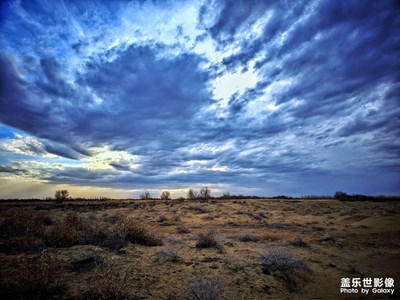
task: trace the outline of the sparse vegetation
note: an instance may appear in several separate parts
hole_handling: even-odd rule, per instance
[[[260,258],[263,274],[271,275],[282,282],[287,288],[291,292],[295,292],[301,289],[304,283],[307,279],[307,274],[310,270],[306,262],[296,257],[292,254],[281,248],[277,248],[268,250],[261,255]]]
[[[219,251],[223,251],[223,246],[219,240],[218,242],[217,236],[215,230],[211,229],[210,229],[204,234],[199,234],[198,237],[196,245],[197,248],[215,248],[219,250]]]
[[[191,232],[189,228],[185,226],[178,226],[176,230],[177,230],[177,232],[182,234],[186,234]]]
[[[128,218],[120,225],[120,230],[125,233],[128,240],[133,243],[150,246],[159,246],[163,245],[162,239],[150,231],[149,227],[142,223]]]
[[[51,247],[68,247],[73,245],[78,244],[77,233],[76,229],[64,220],[54,224],[50,230],[46,233],[45,238],[46,244]]]
[[[319,241],[324,242],[330,242],[338,246],[343,246],[343,244],[341,240],[337,238],[334,234],[330,232],[326,232],[319,240]]]
[[[196,270],[202,280],[208,280],[218,273],[224,274],[225,292],[219,299],[263,299],[267,296],[273,299],[290,298],[289,293],[301,292],[295,298],[313,298],[312,289],[303,288],[309,280],[314,280],[313,286],[326,280],[337,285],[337,281],[327,269],[343,272],[343,276],[356,276],[379,269],[381,265],[376,257],[393,257],[393,252],[398,246],[393,230],[399,206],[398,202],[345,202],[334,200],[267,200],[212,200],[207,203],[201,199],[196,200],[147,201],[131,200],[67,201],[61,205],[54,203],[54,199],[43,201],[1,202],[0,213],[0,296],[5,299],[127,299],[190,299],[187,286],[182,287],[185,278],[190,278]],[[48,283],[38,261],[42,251],[52,256],[51,278]],[[380,234],[374,233],[376,217],[382,218],[382,224],[377,224]],[[349,262],[349,253],[357,251],[357,260]],[[317,290],[317,297],[330,298],[332,294],[327,295]],[[385,266],[395,277],[397,271],[389,265]],[[269,249],[259,257],[261,246]],[[261,272],[265,273],[263,278],[257,278]],[[159,246],[151,249],[147,246]]]
[[[158,216],[156,221],[158,222],[162,222],[160,223],[167,221],[168,219],[165,215],[161,215],[159,216]]]
[[[239,233],[236,237],[239,241],[244,242],[256,242],[260,240],[260,239],[256,234],[247,232],[241,232],[243,233]]]
[[[199,204],[192,204],[187,207],[188,209],[199,213],[209,213],[210,211],[210,209],[206,207]]]
[[[209,279],[201,277],[198,275],[191,279],[188,285],[188,296],[190,300],[217,300],[223,298],[223,285],[221,280],[216,278],[209,278]]]
[[[304,240],[302,237],[298,236],[296,237],[292,240],[290,241],[290,245],[297,247],[299,247],[308,248],[309,246],[307,242],[305,241]]]
[[[0,299],[46,299],[58,297],[62,294],[64,288],[59,278],[61,269],[60,263],[54,254],[49,251],[42,251],[40,254],[29,257],[21,257],[14,269],[9,269],[5,270],[3,265],[0,274]]]
[[[177,250],[175,249],[166,249],[168,250],[163,250],[155,254],[153,260],[156,263],[161,264],[167,262],[178,262],[180,259],[181,258]]]
[[[90,285],[90,289],[84,292],[81,298],[84,299],[93,300],[97,299],[102,300],[120,300],[135,299],[130,294],[128,290],[127,281],[128,273],[120,270],[116,271],[114,268],[110,268]]]

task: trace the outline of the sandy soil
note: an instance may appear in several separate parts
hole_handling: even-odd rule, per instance
[[[192,282],[201,277],[219,282],[223,289],[222,299],[388,299],[388,295],[340,294],[341,278],[393,277],[396,290],[394,297],[398,297],[398,286],[400,282],[400,202],[343,202],[335,200],[278,200],[256,199],[251,200],[212,200],[206,202],[184,201],[123,201],[65,203],[58,205],[50,202],[0,203],[2,223],[14,211],[43,212],[51,220],[44,230],[50,231],[53,224],[73,212],[92,224],[101,223],[111,227],[122,217],[131,218],[149,226],[149,230],[162,239],[163,245],[152,246],[129,243],[118,251],[91,244],[77,244],[66,247],[45,246],[26,250],[3,250],[0,254],[1,276],[10,278],[22,273],[24,259],[36,257],[45,249],[52,257],[58,268],[50,271],[62,286],[62,292],[42,298],[82,298],[88,290],[99,288],[105,285],[120,284],[114,288],[130,299],[191,299],[188,291]],[[271,249],[288,253],[308,266],[307,270],[296,275],[297,285],[294,290],[289,289],[284,278],[263,272],[260,255]],[[209,230],[215,231],[218,247],[196,248],[199,234],[204,234]],[[11,238],[3,234],[0,243],[6,249]],[[241,241],[246,233],[252,241]],[[165,257],[164,253],[173,253],[176,258]]]

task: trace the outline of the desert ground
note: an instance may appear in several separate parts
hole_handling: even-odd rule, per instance
[[[0,201],[0,299],[386,299],[399,297],[400,271],[400,202],[319,200],[299,199],[292,200],[278,199],[211,199],[207,201],[171,200],[145,200],[66,201],[62,203],[51,201]],[[340,294],[341,278],[367,278],[394,278],[394,294]]]

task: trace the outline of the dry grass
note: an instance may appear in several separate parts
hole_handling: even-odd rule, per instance
[[[243,233],[239,233],[236,237],[239,241],[244,242],[258,242],[260,239],[256,234],[248,232],[241,232]]]
[[[191,279],[188,285],[187,292],[188,296],[190,300],[214,300],[223,299],[223,285],[221,280],[216,278],[211,278],[207,279],[197,275]]]
[[[133,243],[150,246],[159,246],[163,245],[162,239],[151,231],[150,228],[143,223],[132,219],[128,218],[121,223],[119,227],[121,231],[125,233],[128,240]]]
[[[340,297],[337,287],[340,276],[359,277],[365,274],[388,274],[395,279],[399,276],[398,257],[396,250],[400,247],[397,216],[400,206],[399,202],[377,203],[345,203],[334,201],[306,201],[290,202],[278,200],[252,200],[242,201],[220,200],[212,202],[176,201],[110,201],[100,202],[67,202],[60,205],[43,202],[32,203],[18,202],[0,203],[0,299],[200,299],[335,299]],[[211,284],[217,274],[223,274],[224,286],[222,295],[222,284]],[[46,258],[41,264],[39,257],[44,249],[54,260]],[[189,293],[189,286],[195,291],[197,296]],[[195,280],[186,280],[199,273]],[[201,294],[210,290],[215,292]],[[346,209],[346,215],[340,215]]]
[[[45,234],[45,241],[48,246],[53,247],[69,247],[78,244],[78,234],[76,228],[72,226],[67,221],[63,220],[54,224],[50,230]]]
[[[90,288],[82,294],[81,299],[94,300],[121,300],[136,299],[131,296],[127,286],[127,282],[128,272],[118,271],[112,268],[109,268],[102,274],[100,278],[96,278],[90,285]]]
[[[196,248],[215,248],[219,250],[219,251],[223,251],[224,249],[222,243],[218,240],[217,235],[214,229],[210,229],[204,234],[199,234],[197,238]]]
[[[64,289],[59,277],[62,269],[60,263],[54,254],[48,251],[42,251],[41,253],[32,257],[20,257],[18,261],[18,266],[14,269],[2,270],[0,278],[0,299],[47,299],[62,295]]]
[[[307,275],[310,271],[308,264],[282,248],[277,248],[265,251],[260,257],[261,266],[264,274],[273,276],[283,283],[290,292],[297,292],[303,287],[304,283],[307,279]]]

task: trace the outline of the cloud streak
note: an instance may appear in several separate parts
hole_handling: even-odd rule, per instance
[[[73,1],[59,5],[46,1],[21,2],[8,0],[1,5],[2,25],[0,60],[0,144],[2,173],[26,176],[51,184],[106,187],[118,189],[180,188],[216,184],[218,190],[230,189],[244,193],[249,190],[262,194],[331,194],[336,190],[361,193],[398,193],[399,167],[400,62],[398,56],[400,22],[398,5],[392,1],[371,1],[361,5],[359,1],[274,2],[217,0],[211,2],[183,1],[107,2],[97,3]],[[12,172],[17,164],[27,166],[40,161],[32,173]]]

